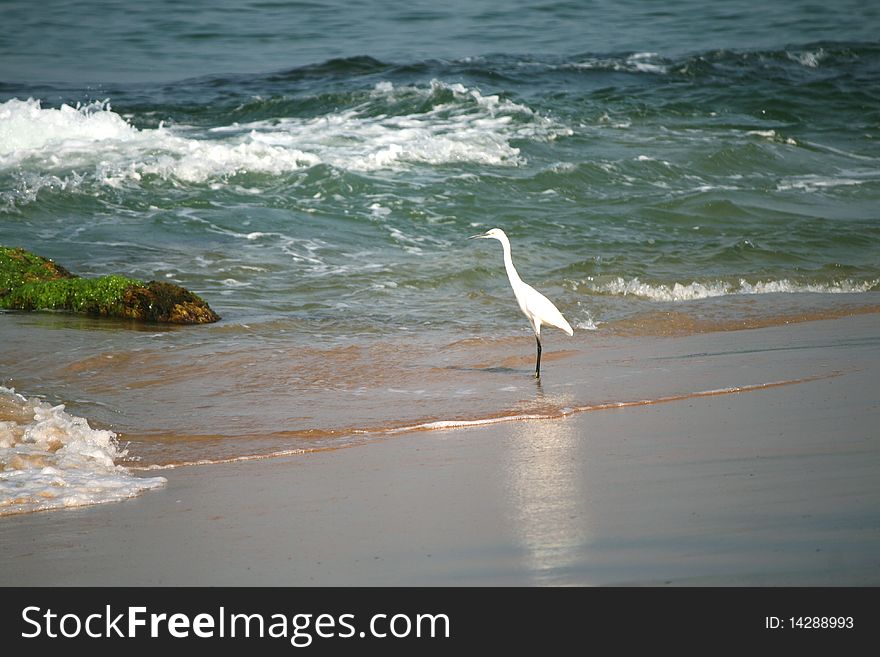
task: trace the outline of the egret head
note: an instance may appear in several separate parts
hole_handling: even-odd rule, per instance
[[[504,231],[498,228],[493,228],[484,233],[472,236],[468,239],[484,239],[493,238],[502,241],[507,237]]]

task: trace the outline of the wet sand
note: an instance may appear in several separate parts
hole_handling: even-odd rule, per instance
[[[880,577],[880,314],[755,329],[652,339],[596,338],[593,352],[546,360],[543,386],[535,389],[535,400],[571,395],[585,409],[552,419],[518,420],[454,429],[405,432],[359,446],[259,461],[166,469],[167,487],[123,503],[0,518],[1,585],[879,585]],[[520,380],[529,369],[527,359],[490,375]],[[571,392],[565,384],[578,369],[578,386],[596,386]],[[665,400],[613,408],[608,402]]]

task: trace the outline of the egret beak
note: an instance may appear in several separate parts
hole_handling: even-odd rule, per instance
[[[479,235],[474,235],[469,237],[468,239],[476,239],[487,238],[489,237],[485,234],[477,234]]]

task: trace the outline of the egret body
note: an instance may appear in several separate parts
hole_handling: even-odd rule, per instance
[[[483,234],[475,235],[469,239],[497,239],[502,244],[505,268],[516,299],[521,310],[529,320],[535,334],[537,345],[537,354],[535,374],[536,379],[540,377],[540,369],[542,349],[540,334],[542,325],[553,326],[572,336],[574,331],[561,313],[549,299],[529,285],[522,281],[515,268],[512,261],[510,241],[504,231],[498,228],[494,228]]]

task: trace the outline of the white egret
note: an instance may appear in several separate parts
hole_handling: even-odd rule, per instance
[[[542,325],[549,325],[557,328],[572,336],[574,331],[561,313],[549,299],[529,285],[521,280],[512,262],[510,241],[504,231],[498,228],[494,228],[482,234],[472,236],[468,239],[497,239],[502,245],[505,268],[516,299],[521,310],[529,320],[535,334],[537,345],[537,357],[535,373],[535,378],[540,378],[540,369],[542,349],[540,334]]]

